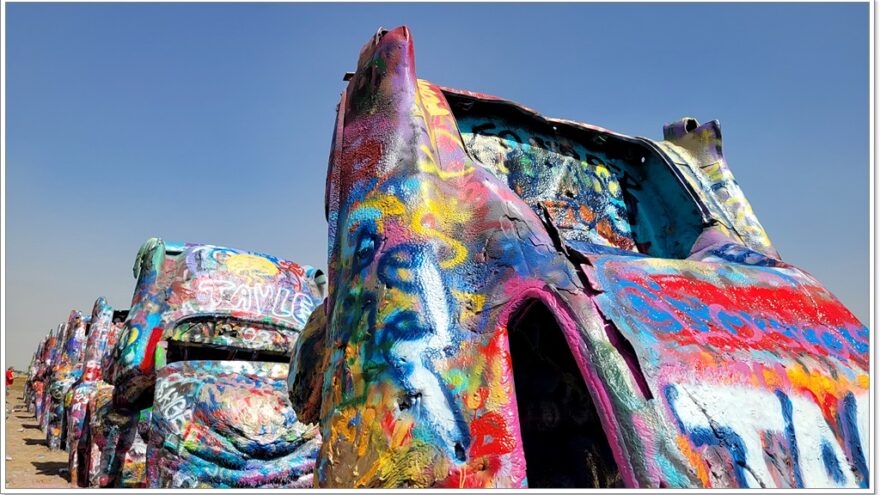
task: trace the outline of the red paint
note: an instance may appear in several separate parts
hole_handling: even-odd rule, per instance
[[[507,424],[503,417],[498,412],[489,412],[477,418],[472,422],[470,426],[472,441],[470,452],[471,457],[490,456],[499,456],[512,452],[516,446],[516,442],[511,434]]]
[[[154,369],[155,359],[155,350],[158,343],[161,338],[164,331],[160,326],[152,329],[146,348],[146,353],[144,359],[140,365],[140,369],[148,372]]]
[[[821,323],[835,327],[848,326],[862,327],[859,321],[827,291],[815,286],[779,287],[746,286],[732,285],[721,287],[700,280],[679,275],[655,275],[648,277],[660,286],[663,292],[670,292],[674,294],[696,295],[706,304],[720,304],[726,307],[742,307],[773,311],[785,321],[803,321],[814,324]]]
[[[842,304],[825,291],[815,286],[774,287],[729,285],[720,286],[691,277],[676,275],[646,275],[648,281],[638,280],[632,272],[624,271],[621,275],[640,286],[644,291],[655,295],[655,301],[645,301],[651,304],[666,300],[686,301],[694,298],[709,309],[710,318],[699,320],[709,326],[710,332],[699,332],[693,316],[666,303],[661,306],[676,316],[684,327],[678,332],[654,332],[658,338],[674,341],[678,346],[695,345],[710,346],[717,350],[733,351],[740,350],[761,350],[783,355],[797,355],[806,354],[828,356],[834,353],[822,343],[822,333],[831,332],[844,346],[835,353],[843,358],[851,360],[862,368],[867,368],[867,355],[858,353],[834,327],[847,328],[853,338],[862,325]],[[734,327],[737,331],[736,336],[725,328],[718,317],[720,310],[744,321]],[[784,334],[785,328],[770,328],[768,319],[776,320],[779,324],[791,326],[794,337]],[[813,329],[820,344],[808,342],[802,332],[806,329]],[[767,326],[762,330],[755,323],[744,318],[740,312],[747,314],[756,321],[763,320]],[[649,288],[651,282],[657,283],[659,290]]]

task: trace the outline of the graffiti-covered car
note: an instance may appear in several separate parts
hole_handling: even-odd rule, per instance
[[[310,325],[299,341],[290,398],[302,421],[321,421],[323,442],[315,472],[320,487],[866,487],[868,482],[868,329],[812,276],[780,259],[723,158],[720,125],[687,118],[664,127],[663,140],[631,137],[586,124],[549,118],[509,100],[440,86],[417,78],[410,31],[382,29],[365,45],[339,105],[328,176],[326,204],[329,227],[329,292],[322,324]]]
[[[53,366],[58,354],[58,345],[65,325],[63,322],[51,331],[41,352],[40,361],[35,372],[34,385],[34,405],[35,417],[42,432],[46,432],[46,421],[47,417],[45,413],[47,398],[47,384],[51,378]]]
[[[321,440],[316,426],[300,423],[287,398],[286,381],[289,357],[298,332],[322,297],[323,276],[321,271],[267,255],[208,245],[167,243],[151,238],[140,251],[135,268],[137,284],[130,314],[116,347],[110,373],[114,385],[113,398],[105,417],[114,417],[121,431],[132,430],[134,412],[151,405],[145,483],[149,487],[293,487],[311,485],[314,460]],[[102,459],[113,445],[118,456],[125,441],[107,441]],[[107,465],[108,474],[119,470],[118,466]],[[131,433],[122,433],[120,439],[131,437]]]
[[[66,445],[66,418],[65,399],[69,391],[82,374],[83,370],[83,357],[88,323],[91,316],[84,316],[81,312],[74,310],[70,314],[60,341],[59,351],[56,360],[52,366],[52,372],[45,391],[46,399],[46,406],[45,415],[47,442],[50,450],[56,450]]]
[[[25,403],[27,412],[36,414],[36,398],[42,394],[42,387],[38,375],[40,372],[41,362],[44,358],[44,353],[55,330],[51,330],[40,342],[36,350],[28,367],[28,371],[23,394],[23,399]]]
[[[119,371],[122,366],[117,363],[121,355],[120,349],[138,340],[137,327],[134,331],[128,330],[132,319],[144,320],[145,315],[156,312],[170,284],[168,277],[159,277],[158,268],[166,254],[170,257],[179,254],[181,246],[166,246],[160,239],[150,238],[141,246],[136,256],[133,272],[136,283],[130,309],[119,329],[115,345],[108,347],[102,359],[103,376],[108,386],[98,388],[90,402],[90,409],[95,412],[90,421],[89,427],[90,453],[88,461],[88,480],[91,487],[145,488],[146,484],[146,448],[152,410],[152,385],[139,381],[135,383]],[[151,262],[157,253],[159,263],[153,271],[141,269]]]
[[[67,444],[69,477],[72,484],[84,487],[88,485],[89,460],[91,445],[88,426],[95,411],[89,408],[95,395],[101,386],[110,386],[103,382],[102,359],[108,346],[113,346],[116,340],[118,328],[114,323],[114,310],[103,297],[99,297],[94,304],[88,327],[83,362],[83,372],[71,388],[65,400],[67,419]]]

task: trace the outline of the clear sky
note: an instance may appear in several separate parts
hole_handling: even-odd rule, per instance
[[[25,368],[40,338],[74,307],[89,312],[96,297],[103,294],[115,307],[128,307],[134,285],[131,269],[139,245],[149,237],[217,244],[263,252],[325,268],[327,226],[323,214],[324,181],[338,97],[344,87],[343,74],[354,69],[360,47],[381,27],[410,26],[414,39],[418,76],[439,84],[493,94],[520,102],[550,116],[583,121],[631,135],[660,138],[663,124],[686,116],[721,121],[726,156],[741,186],[783,258],[815,275],[865,323],[869,322],[869,4],[41,4],[6,4],[6,285],[6,364]]]

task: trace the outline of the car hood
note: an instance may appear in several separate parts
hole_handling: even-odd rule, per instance
[[[810,275],[790,266],[764,266],[730,262],[711,255],[711,261],[657,259],[610,255],[591,255],[581,266],[596,294],[594,300],[606,320],[608,336],[628,362],[633,375],[646,398],[653,400],[681,436],[679,444],[685,455],[713,446],[730,450],[737,465],[733,471],[740,486],[835,486],[867,483],[869,332],[839,301]],[[713,474],[701,463],[694,463],[704,468],[697,476],[707,478]],[[794,469],[777,469],[774,462],[787,462]],[[849,463],[855,470],[841,469]]]

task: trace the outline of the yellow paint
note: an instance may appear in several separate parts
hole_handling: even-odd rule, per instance
[[[396,268],[396,275],[400,281],[410,283],[414,281],[411,275],[411,270],[404,268]]]
[[[367,449],[370,445],[368,439],[369,433],[373,425],[376,414],[375,408],[370,407],[363,410],[362,420],[360,425],[360,434],[357,441],[358,456],[362,457],[366,455]]]
[[[424,155],[418,162],[418,166],[420,171],[436,175],[443,180],[465,176],[473,172],[474,168],[472,164],[465,162],[460,170],[444,170],[439,167],[435,161],[433,151],[426,145],[422,145],[420,149]]]
[[[817,370],[807,371],[801,366],[786,367],[786,373],[792,385],[797,388],[809,390],[822,402],[824,401],[823,396],[830,395],[839,399],[848,392],[857,387],[867,389],[869,385],[869,379],[867,375],[863,374],[858,375],[854,381],[850,381],[842,374],[838,374],[837,378],[825,375]]]
[[[378,316],[380,321],[384,321],[391,314],[397,311],[412,310],[419,312],[418,303],[418,299],[414,298],[409,294],[397,288],[390,288],[384,292],[383,302],[380,306]],[[399,269],[397,274],[406,273],[406,276],[400,276],[400,280],[412,281],[410,271],[405,269]]]
[[[362,476],[355,482],[354,487],[357,488],[361,488],[367,485],[367,484],[375,475],[378,471],[380,467],[381,461],[375,461],[363,476]]]
[[[701,168],[707,179],[713,183],[718,184],[724,182],[727,178],[723,172],[723,170],[721,166],[721,162],[716,161]]]
[[[608,186],[608,190],[611,195],[616,197],[619,196],[620,192],[620,188],[619,183],[615,180],[611,181],[609,181]]]
[[[449,115],[448,110],[441,105],[440,99],[429,82],[419,79],[418,84],[419,94],[422,104],[431,116],[445,116]]]
[[[381,212],[376,220],[377,230],[380,234],[384,233],[384,218],[388,217],[401,215],[405,213],[405,207],[396,196],[388,194],[379,194],[363,202],[359,208],[373,208]]]
[[[774,370],[766,368],[762,368],[764,380],[768,387],[773,388],[779,387],[782,383],[778,374]]]
[[[266,278],[274,276],[278,273],[278,269],[274,263],[263,257],[244,253],[230,255],[225,262],[228,271],[240,276],[249,278],[254,277]]]
[[[418,80],[418,89],[414,114],[422,119],[425,123],[425,130],[428,135],[430,146],[424,145],[419,148],[424,155],[418,162],[419,169],[424,172],[434,174],[444,180],[463,176],[472,173],[474,168],[470,162],[458,162],[460,168],[449,167],[452,170],[445,170],[438,165],[435,158],[439,152],[438,137],[444,137],[455,143],[460,143],[460,137],[456,123],[449,111],[441,101],[441,97],[428,81]]]
[[[473,312],[481,310],[485,304],[486,296],[482,294],[468,292],[452,289],[451,292],[453,296],[457,299],[460,305],[465,306],[469,312]]]
[[[465,223],[470,219],[469,210],[456,199],[449,197],[444,198],[436,189],[434,185],[428,182],[423,182],[421,186],[422,190],[422,202],[413,214],[412,225],[413,231],[430,239],[436,238],[446,243],[453,252],[452,258],[447,259],[440,262],[440,268],[448,269],[460,264],[466,259],[468,251],[465,245],[443,232],[455,232],[457,226]],[[438,228],[429,227],[424,220],[428,217],[432,218]]]
[[[343,437],[344,441],[350,443],[355,439],[356,427],[350,424],[356,415],[356,410],[348,408],[340,411],[333,419],[331,425],[331,443],[336,443],[336,441],[340,435]]]

